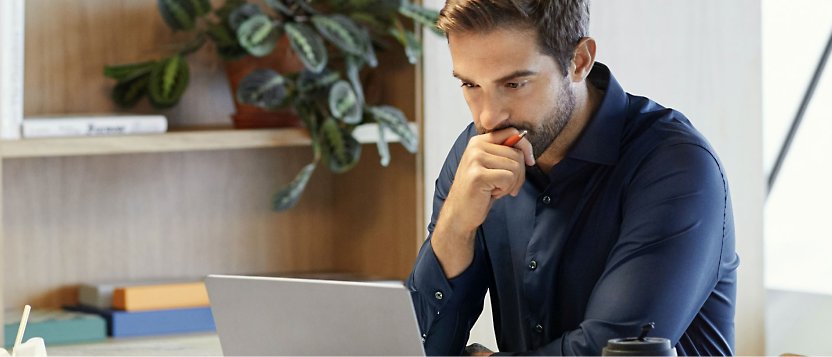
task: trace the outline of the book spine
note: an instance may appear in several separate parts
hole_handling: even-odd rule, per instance
[[[215,331],[215,326],[210,307],[202,307],[200,308],[177,309],[133,312],[113,311],[112,316],[111,337],[151,336],[183,333]]]
[[[100,136],[150,134],[163,133],[167,131],[167,119],[158,115],[149,117],[117,118],[78,118],[28,119],[22,121],[23,138],[31,138],[90,136]]]
[[[203,282],[195,282],[191,283],[166,284],[154,285],[147,285],[127,287],[119,287],[114,290],[113,295],[112,305],[114,309],[129,311],[143,311],[165,309],[197,307],[204,307],[210,305],[206,288]]]
[[[0,52],[0,138],[7,140],[21,139],[20,127],[23,116],[24,47],[25,9],[24,0],[1,0],[0,5],[0,48],[3,48]]]

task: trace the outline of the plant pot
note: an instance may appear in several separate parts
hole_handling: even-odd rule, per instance
[[[276,47],[269,55],[262,57],[247,56],[237,60],[225,62],[225,67],[234,100],[236,111],[232,116],[234,127],[239,129],[262,128],[293,127],[302,127],[302,122],[293,109],[271,110],[265,110],[255,106],[238,103],[236,93],[240,82],[250,73],[256,69],[263,68],[270,68],[282,74],[300,72],[303,68],[303,64],[293,51],[286,36],[282,36],[278,41]]]

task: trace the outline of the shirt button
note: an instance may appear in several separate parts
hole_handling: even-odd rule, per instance
[[[421,339],[422,343],[424,343],[426,339],[426,334],[422,334]]]
[[[542,202],[547,205],[551,203],[551,197],[547,195],[546,195],[542,197]]]
[[[537,264],[536,260],[531,260],[528,266],[529,269],[533,271],[537,268]]]
[[[544,332],[543,331],[543,326],[540,324],[536,324],[534,328],[535,332],[540,333]]]
[[[440,291],[435,292],[435,295],[434,295],[437,300],[442,300],[444,298],[444,294]]]

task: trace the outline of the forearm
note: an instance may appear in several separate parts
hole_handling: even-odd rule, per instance
[[[454,224],[455,220],[453,218],[457,213],[456,207],[454,207],[452,197],[449,197],[447,202],[441,213],[434,232],[432,236],[432,245],[434,253],[442,268],[446,278],[451,279],[458,276],[468,268],[473,261],[474,253],[475,232],[477,228],[470,228],[462,227]]]

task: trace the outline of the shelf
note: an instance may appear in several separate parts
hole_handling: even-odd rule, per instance
[[[227,128],[208,130],[190,130],[172,131],[165,134],[86,137],[78,137],[8,140],[4,140],[0,146],[3,158],[22,158],[45,157],[103,155],[208,150],[270,148],[311,145],[305,128],[260,129],[238,130]],[[354,135],[360,143],[374,143],[377,139],[377,124],[365,124],[355,129]],[[388,141],[395,142],[399,140],[397,135],[390,133],[387,137]],[[411,122],[411,127],[415,129],[415,124]]]
[[[213,333],[207,334],[202,333],[173,336],[139,337],[125,338],[110,338],[101,342],[66,345],[47,346],[47,355],[70,356],[74,355],[87,356],[149,356],[153,355],[174,356],[222,356],[218,335]]]

